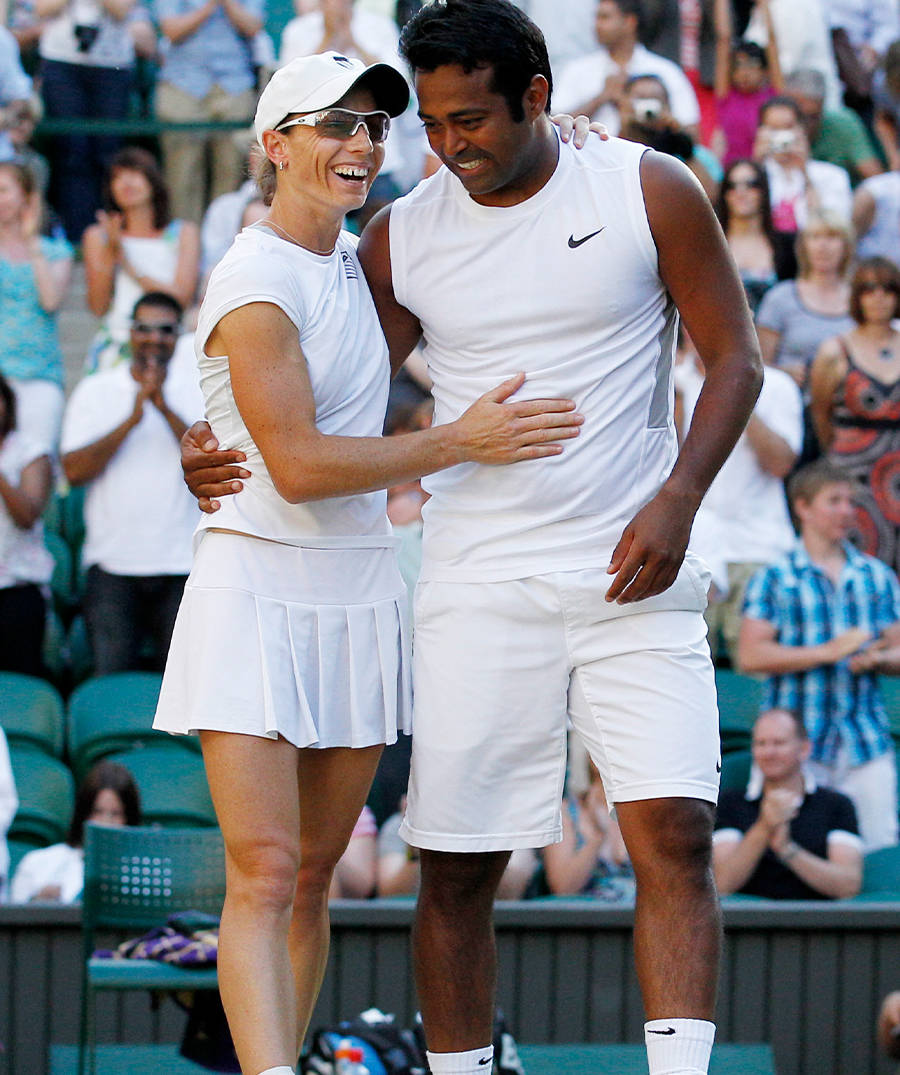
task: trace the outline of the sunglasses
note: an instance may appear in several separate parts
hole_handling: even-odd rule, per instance
[[[312,127],[322,136],[344,141],[352,139],[361,126],[365,126],[370,141],[374,144],[384,143],[390,128],[390,117],[385,111],[377,111],[362,113],[340,108],[333,108],[308,114],[281,124],[274,130],[282,131],[294,126],[301,125]]]
[[[871,293],[879,290],[896,295],[898,294],[898,289],[897,284],[871,280],[862,282],[856,287],[860,293]]]
[[[155,324],[140,322],[134,322],[132,328],[135,333],[146,335],[152,335],[154,334],[170,338],[176,336],[178,331],[178,326],[169,323]]]
[[[735,189],[761,189],[762,183],[759,179],[755,179],[735,180],[730,180],[724,183],[724,190],[729,191]]]

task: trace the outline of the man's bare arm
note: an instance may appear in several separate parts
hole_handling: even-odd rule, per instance
[[[751,414],[762,384],[762,369],[757,338],[737,271],[721,230],[706,196],[688,169],[672,157],[650,151],[641,160],[641,178],[650,226],[658,252],[660,275],[681,314],[707,372],[690,427],[671,474],[659,492],[630,522],[615,550],[608,570],[615,575],[606,598],[627,604],[662,592],[674,582],[683,560],[695,514],[703,496],[743,430]]]
[[[814,668],[834,664],[852,655],[870,639],[870,633],[862,628],[852,628],[821,644],[801,646],[786,645],[778,641],[776,625],[768,621],[745,616],[741,624],[737,650],[737,661],[741,672],[749,674],[780,675],[806,672]]]
[[[389,348],[392,375],[396,373],[419,342],[422,335],[422,328],[417,317],[399,303],[394,294],[390,256],[389,225],[391,206],[386,206],[376,214],[364,229],[358,247],[358,255],[368,283]]]

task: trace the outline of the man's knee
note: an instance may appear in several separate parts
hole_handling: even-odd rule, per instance
[[[692,878],[705,880],[710,869],[715,808],[713,804],[700,800],[681,798],[663,798],[639,803],[619,804],[617,811],[631,860],[638,880],[667,875],[672,883],[679,877],[685,880]]]
[[[420,901],[436,906],[444,906],[451,911],[462,906],[474,909],[480,906],[490,906],[509,858],[510,852],[449,853],[422,849],[420,857],[421,869]]]

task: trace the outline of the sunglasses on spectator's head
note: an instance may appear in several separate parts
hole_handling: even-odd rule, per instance
[[[178,326],[171,323],[166,323],[156,324],[137,321],[132,324],[133,331],[139,334],[148,335],[156,334],[166,337],[174,337],[178,331]]]
[[[353,138],[361,126],[365,126],[372,144],[384,143],[390,128],[390,117],[385,111],[376,111],[363,113],[341,108],[333,108],[311,113],[282,123],[274,130],[281,131],[297,125],[312,126],[320,135],[344,141]]]

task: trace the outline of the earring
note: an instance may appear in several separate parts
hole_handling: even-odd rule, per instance
[[[285,163],[283,160],[279,162],[278,167],[281,172],[285,169]]]

